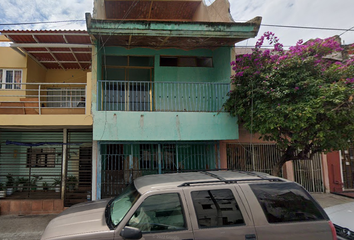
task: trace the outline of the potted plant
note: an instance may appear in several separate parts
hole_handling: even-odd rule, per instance
[[[30,187],[31,191],[36,191],[37,189],[37,181],[42,179],[43,178],[37,175],[33,175],[33,178],[30,179]]]
[[[67,187],[69,191],[73,191],[76,187],[76,185],[78,181],[76,176],[72,175],[71,175],[67,177]]]
[[[60,192],[61,182],[61,178],[55,178],[53,179],[54,181],[52,185],[53,187],[54,185],[55,192]]]
[[[5,198],[6,197],[6,193],[5,188],[3,183],[0,183],[0,198]]]
[[[13,177],[12,174],[9,173],[6,177],[7,177],[6,189],[6,193],[8,196],[12,195],[13,191],[14,183],[15,182]]]
[[[47,182],[43,182],[42,184],[42,188],[44,192],[47,192],[48,190],[48,183]]]
[[[21,177],[19,177],[17,181],[17,190],[21,192],[25,189],[25,190],[27,189],[23,187],[30,185],[28,184],[29,180],[28,179]]]

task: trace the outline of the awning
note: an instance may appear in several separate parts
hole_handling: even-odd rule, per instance
[[[128,48],[135,47],[146,47],[158,49],[161,48],[181,48],[186,50],[200,48],[216,48],[226,46],[232,46],[236,43],[246,39],[255,37],[258,33],[262,17],[257,17],[245,23],[227,22],[215,22],[167,21],[124,20],[105,20],[91,19],[90,13],[86,13],[86,18],[88,33],[93,36],[96,40],[100,42],[101,46],[120,46]]]
[[[91,65],[92,53],[92,46],[90,38],[86,31],[73,31],[59,30],[57,31],[49,30],[27,31],[19,30],[2,30],[1,34],[7,37],[12,42],[10,46],[22,54],[27,54],[38,63],[46,69],[89,69]]]

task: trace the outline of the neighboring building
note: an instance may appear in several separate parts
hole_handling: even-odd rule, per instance
[[[75,203],[85,201],[91,190],[92,160],[92,134],[91,97],[91,55],[92,47],[90,38],[86,31],[9,31],[3,30],[0,35],[1,41],[12,42],[10,47],[0,47],[0,182],[8,186],[8,196],[0,201],[1,214],[35,214],[61,212],[65,206],[69,206]],[[53,183],[59,183],[56,187]]]
[[[237,119],[222,111],[222,106],[230,89],[230,63],[234,56],[234,43],[257,36],[261,20],[260,16],[246,23],[234,23],[230,15],[228,1],[218,0],[208,7],[201,0],[171,1],[123,1],[94,0],[94,15],[86,14],[88,32],[94,42],[92,72],[93,160],[93,182],[92,199],[98,199],[117,195],[126,184],[136,177],[147,174],[227,168],[226,144],[221,141],[239,138]]]

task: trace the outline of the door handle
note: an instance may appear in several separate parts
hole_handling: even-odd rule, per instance
[[[246,234],[245,236],[245,240],[256,240],[256,235],[254,234]]]

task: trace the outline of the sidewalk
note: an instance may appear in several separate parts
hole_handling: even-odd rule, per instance
[[[21,240],[25,239],[28,240],[39,240],[45,228],[51,219],[57,216],[57,214],[52,214],[48,215],[31,215],[27,216],[7,215],[0,216],[0,240]]]

